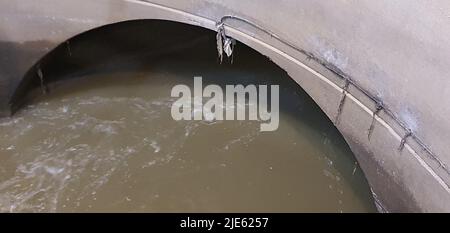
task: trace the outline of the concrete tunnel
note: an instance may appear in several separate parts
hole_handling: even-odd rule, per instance
[[[446,154],[450,148],[450,123],[447,116],[450,112],[450,81],[447,77],[450,72],[450,30],[448,15],[450,3],[442,0],[430,2],[405,0],[397,1],[314,1],[308,0],[275,2],[267,0],[259,1],[202,1],[132,0],[111,1],[99,0],[80,3],[74,0],[43,0],[38,2],[30,0],[19,0],[14,2],[0,1],[0,115],[6,118],[18,109],[30,89],[40,86],[42,79],[40,66],[45,60],[45,56],[58,47],[70,46],[70,39],[103,26],[134,20],[161,20],[175,22],[216,31],[223,30],[228,37],[233,38],[266,56],[289,74],[312,98],[339,130],[355,155],[366,176],[379,211],[386,212],[450,212],[450,157]],[[173,35],[173,41],[180,40],[181,36]]]

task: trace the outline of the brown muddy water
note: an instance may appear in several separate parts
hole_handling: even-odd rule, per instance
[[[352,153],[337,130],[310,98],[287,74],[261,55],[239,43],[232,64],[218,64],[212,35],[212,52],[207,55],[194,55],[202,48],[156,59],[147,59],[145,55],[122,57],[104,63],[93,71],[71,75],[71,79],[50,84],[50,93],[33,99],[11,118],[0,119],[0,212],[375,212],[369,187]],[[193,76],[202,76],[204,85],[211,84],[276,84],[280,85],[280,126],[275,132],[259,132],[260,122],[250,121],[173,121],[170,114],[171,104],[177,99],[170,97],[171,88],[179,83],[193,86]]]

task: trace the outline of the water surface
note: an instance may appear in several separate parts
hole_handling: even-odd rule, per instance
[[[50,94],[36,98],[25,106],[12,118],[0,119],[0,212],[231,212],[375,212],[367,183],[349,148],[332,124],[308,96],[281,70],[265,58],[241,45],[232,64],[218,64],[216,57],[197,57],[186,54],[156,61],[139,57],[119,59],[102,66],[95,72],[75,75],[76,79],[61,81],[50,86]],[[280,85],[280,127],[275,132],[259,132],[260,122],[254,121],[173,121],[170,115],[171,105],[176,99],[170,97],[171,88],[178,84],[193,85],[193,76],[202,76],[204,84],[276,84]]]

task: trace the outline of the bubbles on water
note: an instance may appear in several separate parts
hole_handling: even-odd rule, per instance
[[[237,137],[231,139],[225,142],[225,146],[224,144],[221,148],[221,150],[228,150],[234,148],[234,147],[247,146],[255,140],[260,134],[261,133],[258,127],[253,127],[251,126],[256,126],[256,122],[242,122],[244,121],[240,122],[240,126],[249,128],[250,132],[244,133],[246,134],[237,135]]]
[[[155,153],[158,153],[160,150],[161,149],[157,142],[153,140],[150,145],[154,150]]]
[[[58,110],[61,111],[63,113],[68,113],[69,109],[69,106],[66,105],[62,107]]]
[[[71,199],[66,190],[72,190],[78,201],[73,204],[79,207],[87,195],[94,193],[107,183],[112,175],[122,169],[129,157],[146,148],[145,142],[138,142],[140,131],[131,129],[123,135],[124,120],[111,117],[102,119],[95,115],[91,115],[89,108],[93,105],[107,105],[112,102],[125,104],[133,109],[137,109],[151,115],[153,111],[161,111],[171,105],[168,101],[160,100],[148,103],[142,98],[106,98],[96,96],[87,98],[75,97],[72,101],[77,104],[69,106],[70,102],[67,98],[52,102],[43,102],[30,106],[18,113],[18,116],[13,119],[0,119],[1,132],[10,132],[15,137],[7,138],[1,142],[0,146],[8,151],[16,150],[16,145],[12,142],[28,142],[28,147],[20,147],[15,157],[18,163],[16,170],[12,175],[0,180],[0,212],[13,212],[30,211],[34,212],[47,211],[56,211],[60,207],[67,207],[67,203]],[[159,158],[149,158],[148,166],[154,165],[159,161],[167,161],[174,155],[164,155]],[[151,140],[148,144],[154,153],[159,153],[162,149],[156,140]],[[85,186],[76,192],[73,187],[77,187],[82,180]],[[147,124],[152,125],[151,121],[159,116],[152,116]],[[35,135],[31,133],[35,130],[40,133]],[[64,199],[60,200],[62,194],[66,195]],[[58,122],[58,126],[54,127],[54,122]],[[88,106],[88,111],[82,110]],[[165,131],[170,134],[170,129]],[[80,136],[84,134],[84,140]],[[8,165],[14,167],[13,163]]]
[[[94,132],[103,133],[107,134],[105,135],[110,135],[117,134],[117,132],[114,126],[113,125],[105,124],[99,124],[94,127]]]
[[[52,167],[46,166],[45,169],[48,173],[52,175],[56,175],[64,171],[64,168]],[[70,179],[70,176],[66,176],[69,177]]]
[[[310,194],[300,187],[293,187],[292,183],[299,184],[300,176],[290,179],[297,174],[304,174],[302,168],[310,166],[328,169],[327,178],[323,177],[318,169],[317,177],[305,179],[303,183],[317,182],[327,190],[330,184],[342,200],[345,178],[335,171],[336,164],[330,159],[292,166],[303,159],[310,148],[305,148],[302,135],[286,133],[287,138],[265,137],[259,130],[259,122],[236,121],[184,121],[176,122],[169,120],[171,105],[175,99],[151,96],[146,98],[151,89],[138,97],[129,94],[108,96],[110,90],[106,90],[103,97],[93,93],[72,95],[61,99],[55,98],[28,106],[11,119],[0,119],[0,142],[0,152],[14,158],[10,159],[0,156],[0,212],[96,211],[108,208],[115,210],[137,210],[150,211],[163,205],[173,208],[192,210],[204,208],[216,209],[223,208],[220,201],[236,194],[236,190],[243,193],[242,200],[235,198],[236,202],[245,201],[245,193],[259,192],[263,201],[265,193],[260,192],[268,185],[282,187],[270,193],[271,197],[280,192],[281,197],[289,196],[289,200],[298,203]],[[288,160],[285,165],[271,160],[273,156],[284,156],[279,161]],[[319,138],[318,143],[334,146],[331,140]],[[268,144],[273,147],[273,154],[262,149]],[[280,204],[286,204],[286,200],[280,197]],[[320,152],[320,158],[327,157]],[[280,144],[287,148],[277,148]]]
[[[146,164],[143,165],[142,168],[147,168],[152,166],[156,164],[158,162],[155,160],[151,160],[153,161],[150,161]]]

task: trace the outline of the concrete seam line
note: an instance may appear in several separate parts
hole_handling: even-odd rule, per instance
[[[293,57],[269,45],[233,28],[227,26],[229,30],[248,38],[253,40],[263,46],[277,53],[307,70],[317,77],[321,80],[328,84],[341,93],[344,89],[340,87],[321,74],[306,65]],[[405,142],[404,148],[408,150],[424,169],[433,176],[444,189],[448,193],[450,194],[450,188],[441,177],[437,174],[435,172],[416,152],[409,144]],[[375,115],[376,120],[391,133],[397,141],[401,142],[402,138],[386,121],[379,116]],[[347,93],[347,97],[351,100],[357,105],[361,107],[365,112],[372,116],[374,112],[366,106],[350,93]]]
[[[334,65],[324,61],[315,56],[314,54],[297,47],[288,41],[284,40],[276,34],[246,19],[236,16],[230,15],[226,15],[221,18],[219,23],[224,24],[226,19],[232,19],[243,22],[252,26],[258,29],[276,39],[280,42],[297,51],[307,56],[307,60],[313,60],[320,64],[340,78],[345,80],[345,82],[349,81],[353,86],[374,102],[377,103],[382,102],[378,98],[362,87],[357,83],[348,75]],[[419,146],[428,154],[431,159],[436,161],[439,165],[446,173],[450,175],[450,171],[447,166],[447,165],[442,162],[436,154],[432,152],[430,148],[423,143],[417,135],[412,132],[408,126],[398,118],[396,114],[389,110],[389,108],[384,106],[379,110],[384,110],[395,122],[407,132],[411,132],[410,136],[414,139]],[[342,98],[345,100],[345,97]]]
[[[201,16],[190,13],[185,11],[170,7],[162,5],[163,4],[154,3],[150,1],[146,0],[123,0],[125,1],[138,4],[143,5],[151,6],[162,10],[171,12],[177,14],[183,15],[187,18],[195,18],[199,20],[197,23],[206,23],[198,25],[212,30],[216,31],[216,26],[215,28],[216,23],[214,20]]]
[[[307,56],[307,60],[313,60],[315,61],[342,79],[347,83],[348,82],[362,93],[371,100],[376,103],[382,102],[380,100],[368,91],[363,88],[348,75],[332,64],[323,61],[311,53],[297,47],[289,42],[284,40],[274,33],[246,19],[241,18],[236,16],[227,15],[222,17],[219,23],[224,24],[225,19],[234,19],[248,24],[264,32],[284,44],[298,52],[302,53],[303,55]],[[430,148],[423,143],[417,135],[412,132],[408,126],[404,122],[399,119],[396,114],[391,111],[388,107],[383,105],[384,107],[379,110],[384,110],[386,114],[394,120],[407,133],[409,133],[408,137],[412,137],[421,148],[428,154],[430,158],[438,163],[440,168],[444,170],[450,176],[450,170],[448,170],[448,166],[440,160],[436,154],[432,152]],[[345,102],[345,94],[341,100],[340,109],[342,106],[344,100]],[[400,147],[403,147],[402,143],[400,143]]]
[[[223,22],[226,18],[239,20],[257,28],[268,34],[282,43],[301,53],[311,59],[315,61],[339,77],[345,80],[349,80],[350,84],[360,91],[366,96],[374,102],[378,101],[375,97],[353,80],[352,80],[350,76],[344,73],[332,64],[327,63],[314,56],[315,55],[299,48],[280,38],[275,34],[267,30],[248,20],[235,16],[227,15],[223,16],[219,22],[197,15],[184,11],[145,0],[124,0],[126,1],[155,7],[167,11],[183,15],[189,18],[195,18],[200,21],[196,23],[205,23],[200,26],[216,31],[216,29],[213,25]],[[230,30],[233,30],[234,32],[250,39],[293,61],[317,76],[323,81],[324,81],[339,91],[343,91],[343,89],[330,80],[293,57],[272,46],[265,43],[254,37],[248,35],[228,25],[224,25]],[[403,138],[383,119],[358,100],[350,93],[347,93],[348,97],[359,106],[372,116],[375,115],[375,119],[382,125],[401,143]],[[439,175],[437,175],[434,171],[406,141],[404,146],[426,169],[430,173],[434,176],[449,194],[450,192],[450,188]],[[430,148],[423,143],[418,136],[411,132],[411,137],[423,150],[429,154],[432,159],[439,163],[439,167],[444,170],[449,175],[450,171],[447,170],[447,166],[432,152]],[[386,112],[401,128],[408,132],[409,128],[391,111],[386,106],[382,110]]]

